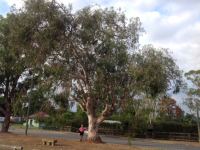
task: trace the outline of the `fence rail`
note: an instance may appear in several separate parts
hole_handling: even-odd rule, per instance
[[[150,138],[157,139],[174,140],[191,141],[198,141],[198,134],[196,133],[186,133],[168,132],[157,132],[153,131],[144,133],[144,134],[137,135],[137,134],[135,135],[133,130],[124,130],[126,131],[119,129],[115,129],[99,128],[98,132],[101,134],[108,135],[118,135],[133,136],[131,135],[141,138]],[[79,129],[71,126],[64,126],[62,129],[62,130],[67,131],[77,132],[78,130]]]
[[[148,133],[148,131],[146,134],[146,138],[162,139],[175,140],[180,140],[193,141],[197,141],[198,139],[198,134],[196,133],[184,133],[168,132],[154,132]]]
[[[147,132],[143,135],[136,135],[136,137],[150,138],[157,139],[173,140],[186,141],[198,141],[198,134],[196,133],[184,133],[168,132]],[[124,131],[122,132],[121,130],[115,129],[108,129],[100,128],[99,131],[99,133],[107,135],[134,135],[133,131],[131,130]]]

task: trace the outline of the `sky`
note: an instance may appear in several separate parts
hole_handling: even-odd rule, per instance
[[[128,18],[135,17],[139,17],[142,23],[142,27],[145,29],[145,33],[140,37],[140,44],[143,45],[148,44],[152,44],[156,47],[168,48],[180,68],[185,72],[191,70],[200,69],[200,6],[200,0],[57,0],[57,1],[66,5],[71,3],[74,9],[77,10],[89,5],[98,5],[102,7],[110,7],[121,8],[126,14]],[[9,13],[9,9],[14,3],[18,9],[23,6],[23,0],[0,0],[0,14],[5,16],[8,11]]]
[[[135,17],[139,17],[142,23],[143,28],[145,29],[145,33],[140,37],[140,44],[143,45],[148,44],[152,44],[156,47],[168,48],[171,53],[176,61],[179,67],[186,72],[190,70],[200,69],[200,58],[199,60],[200,52],[200,0],[57,0],[57,1],[66,5],[71,3],[74,9],[77,10],[89,5],[98,5],[102,7],[110,7],[121,8],[126,14],[128,18]],[[23,0],[0,0],[0,14],[5,16],[7,12],[9,12],[11,6],[15,4],[17,8],[21,8],[23,4]]]

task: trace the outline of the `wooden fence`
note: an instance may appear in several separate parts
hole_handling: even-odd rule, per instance
[[[147,138],[159,139],[172,140],[189,141],[198,141],[198,134],[196,133],[184,133],[168,132],[147,132],[141,135],[136,135],[136,137]],[[123,131],[116,129],[108,129],[100,128],[99,131],[99,133],[107,135],[134,135],[133,131],[131,130]]]
[[[198,139],[198,134],[196,133],[184,133],[168,132],[149,132],[148,134],[148,132],[145,134],[146,138],[161,139],[172,140],[176,140],[191,141],[197,141]]]
[[[136,135],[136,137],[146,138],[161,139],[170,140],[174,140],[191,141],[198,141],[198,134],[196,133],[184,133],[168,132],[158,132],[152,131],[154,132],[147,132],[143,134],[139,135]],[[121,131],[123,130],[117,129],[113,129],[99,128],[99,132],[100,134],[109,135],[124,135],[128,136],[130,135],[134,135],[134,134],[133,130]],[[70,131],[77,132],[78,130],[78,128],[74,128],[70,126],[66,126],[62,129],[65,131]]]
[[[117,129],[111,129],[99,128],[98,132],[102,134],[109,135],[122,135],[123,133],[121,130]]]

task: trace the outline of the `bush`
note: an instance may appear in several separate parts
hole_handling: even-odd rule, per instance
[[[46,124],[45,128],[50,129],[63,129],[64,126],[71,125],[73,121],[74,116],[75,116],[73,112],[71,112],[67,111],[67,112],[60,114],[61,113],[57,113],[44,120],[45,126]]]
[[[80,126],[82,124],[84,124],[85,127],[87,124],[87,116],[84,111],[79,110],[76,112],[67,111],[63,113],[56,112],[58,113],[56,113],[50,117],[44,120],[45,124],[46,124],[45,128],[48,129],[62,129],[66,126],[70,126],[72,127],[72,131],[76,131]]]
[[[185,124],[181,122],[167,121],[169,122],[155,122],[153,125],[153,131],[156,132],[170,132],[185,133],[197,133],[197,128],[196,124]]]

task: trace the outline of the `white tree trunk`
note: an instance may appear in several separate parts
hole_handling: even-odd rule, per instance
[[[83,109],[84,107],[87,112],[88,120],[88,138],[87,138],[89,142],[96,143],[102,143],[102,141],[99,135],[98,134],[98,128],[100,123],[103,122],[103,121],[106,117],[111,115],[111,113],[113,110],[113,105],[110,105],[106,104],[105,108],[102,112],[98,117],[96,117],[96,113],[94,107],[94,105],[96,105],[93,100],[89,97],[87,97],[87,99],[86,104],[82,104],[80,103]]]
[[[99,135],[98,134],[98,128],[99,124],[97,123],[97,119],[91,115],[88,115],[88,141],[94,143],[101,143],[102,141]]]

